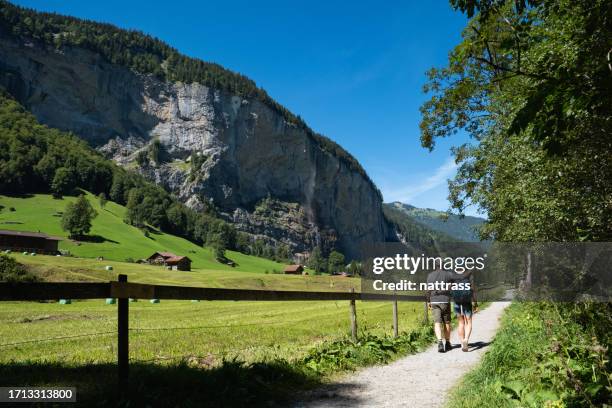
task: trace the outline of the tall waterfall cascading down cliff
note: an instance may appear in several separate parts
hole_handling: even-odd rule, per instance
[[[279,113],[258,99],[245,98],[196,83],[169,82],[110,63],[97,53],[84,48],[68,46],[58,49],[35,42],[0,35],[0,84],[12,94],[44,124],[74,133],[123,166],[134,168],[175,194],[190,207],[198,209],[207,201],[212,201],[225,218],[235,223],[238,229],[278,242],[288,243],[294,252],[305,251],[320,243],[327,249],[336,247],[350,258],[358,258],[362,245],[392,239],[393,233],[383,217],[381,195],[367,176],[353,169],[333,154],[326,151],[303,129],[289,122]],[[138,152],[147,150],[154,142],[163,150],[162,160],[139,166],[135,165]],[[271,197],[272,208],[261,208],[260,203]]]

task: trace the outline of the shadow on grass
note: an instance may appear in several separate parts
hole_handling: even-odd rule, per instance
[[[119,244],[119,242],[111,239],[109,239],[99,235],[88,235],[80,237],[79,237],[78,241],[82,242],[99,243],[109,242],[112,243]]]
[[[16,193],[12,192],[10,193],[3,193],[3,195],[4,195],[11,198],[15,198],[24,199],[34,197],[34,194],[30,193]]]
[[[246,364],[235,361],[227,361],[217,368],[199,368],[181,364],[165,365],[149,363],[130,363],[130,380],[127,396],[121,397],[117,387],[117,365],[111,364],[72,365],[54,363],[50,364],[38,363],[29,364],[21,363],[0,364],[0,386],[68,386],[77,388],[77,406],[97,407],[102,406],[140,406],[163,407],[167,406],[200,407],[286,406],[298,392],[320,386],[320,379],[310,371],[306,371],[282,361],[264,363]]]

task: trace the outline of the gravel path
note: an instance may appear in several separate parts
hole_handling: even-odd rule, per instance
[[[493,338],[499,324],[499,317],[509,302],[495,302],[474,316],[474,326],[470,341],[470,352],[462,352],[455,331],[451,336],[451,342],[454,346],[453,350],[443,354],[437,352],[437,345],[432,346],[423,352],[411,355],[384,366],[375,366],[364,369],[338,383],[331,384],[311,393],[302,401],[295,403],[296,407],[442,407],[449,391],[460,379],[465,374],[479,362]]]

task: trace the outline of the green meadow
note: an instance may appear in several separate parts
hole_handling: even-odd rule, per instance
[[[110,201],[102,209],[96,196],[87,193],[86,196],[98,214],[92,223],[91,235],[97,242],[76,242],[68,239],[68,234],[60,227],[61,215],[67,203],[75,200],[75,197],[65,197],[61,199],[55,199],[50,195],[39,194],[22,197],[12,197],[0,195],[0,204],[4,207],[0,213],[0,229],[30,231],[39,231],[64,238],[59,244],[60,249],[69,251],[74,256],[88,258],[102,257],[109,260],[122,261],[129,259],[136,260],[146,258],[156,251],[167,251],[188,256],[193,262],[192,267],[225,271],[235,270],[239,271],[264,272],[282,271],[283,265],[274,261],[246,255],[232,251],[227,251],[227,257],[237,264],[234,268],[217,262],[209,248],[204,248],[184,239],[152,229],[146,237],[140,229],[124,223],[125,207]]]
[[[205,358],[212,367],[224,359],[238,358],[242,361],[257,361],[277,358],[294,359],[303,356],[305,352],[323,341],[343,337],[350,331],[348,302],[333,301],[317,302],[244,302],[216,301],[212,302],[164,301],[154,305],[145,299],[130,304],[130,358],[135,361],[179,362],[194,357]],[[3,302],[0,314],[0,364],[13,361],[75,364],[110,363],[116,361],[116,333],[117,305],[106,305],[104,298],[99,300],[75,301],[71,304],[24,302]],[[359,329],[379,334],[390,334],[392,330],[392,303],[372,302],[357,302]],[[416,326],[418,311],[423,310],[420,304],[404,303],[399,306],[401,330],[408,330]]]
[[[350,334],[349,302],[345,301],[245,302],[231,301],[166,301],[155,303],[141,299],[130,303],[130,363],[135,382],[131,383],[133,395],[138,395],[140,386],[147,389],[146,401],[160,401],[181,388],[187,399],[196,405],[207,396],[224,405],[241,406],[246,400],[258,406],[268,399],[287,398],[293,391],[309,387],[347,368],[336,368],[321,376],[304,366],[303,359],[318,348],[328,347],[326,358],[342,360],[353,359],[357,365],[374,363],[369,343],[358,346],[359,352],[335,350],[337,342]],[[215,261],[210,251],[181,238],[157,231],[146,236],[140,230],[123,223],[125,208],[109,201],[102,209],[96,197],[87,196],[98,213],[91,232],[98,242],[76,242],[69,240],[60,227],[60,213],[72,197],[57,200],[48,195],[34,195],[27,198],[0,196],[0,229],[39,231],[64,238],[59,247],[70,252],[71,256],[25,255],[17,252],[9,254],[44,281],[106,282],[116,280],[118,274],[126,274],[130,282],[170,285],[229,288],[313,291],[360,291],[360,279],[323,275],[282,275],[283,264],[264,259],[228,251],[228,257],[238,264],[233,268]],[[117,404],[115,392],[117,347],[117,305],[98,299],[61,304],[55,299],[43,302],[1,302],[0,307],[0,385],[73,385],[80,390],[82,406]],[[357,302],[358,329],[362,338],[387,338],[392,332],[392,304],[388,302]],[[153,251],[169,251],[191,257],[193,269],[188,272],[167,270],[163,267],[124,261],[148,257]],[[410,332],[419,326],[423,311],[421,303],[399,303],[400,331]],[[411,337],[402,337],[407,345],[415,340]],[[409,347],[402,352],[415,351]]]

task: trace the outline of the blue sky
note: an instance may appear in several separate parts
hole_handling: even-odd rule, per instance
[[[333,1],[190,1],[176,0],[171,2],[131,0],[127,1],[21,0],[14,3],[42,10],[51,11],[114,24],[124,28],[138,29],[164,40],[185,54],[218,63],[253,79],[278,101],[303,118],[315,130],[337,141],[358,159],[383,193],[385,201],[402,201],[418,206],[444,210],[448,208],[446,180],[454,175],[455,167],[448,148],[467,141],[464,135],[440,141],[432,153],[421,147],[419,139],[419,107],[426,97],[422,92],[426,70],[431,67],[444,65],[449,51],[459,40],[466,17],[451,10],[447,0],[397,2]],[[475,214],[475,209],[468,209],[467,214]]]

